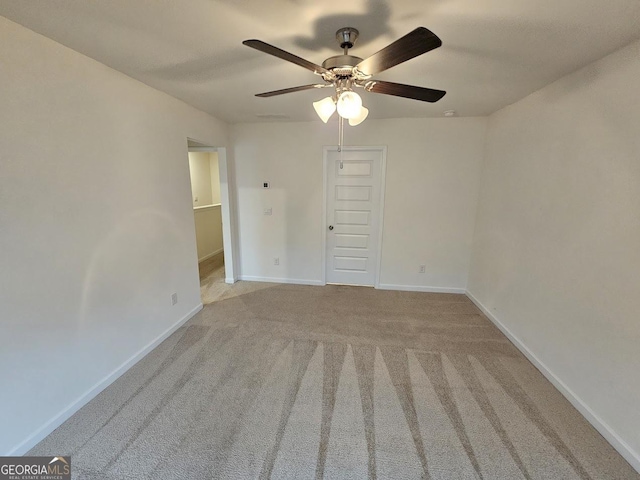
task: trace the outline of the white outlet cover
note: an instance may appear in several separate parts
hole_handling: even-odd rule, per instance
[[[264,214],[265,215],[270,216],[268,215],[272,215],[272,209],[271,207],[269,208],[265,208],[263,212]]]

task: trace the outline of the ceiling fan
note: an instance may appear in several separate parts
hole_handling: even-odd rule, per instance
[[[258,97],[269,97],[306,90],[333,87],[336,94],[314,103],[314,107],[322,120],[326,123],[336,109],[341,118],[348,119],[352,126],[361,123],[368,114],[368,110],[362,106],[361,98],[353,89],[362,87],[365,91],[408,98],[428,102],[436,102],[446,95],[445,91],[372,79],[373,76],[397,65],[442,46],[441,39],[425,27],[419,27],[366,59],[360,58],[349,54],[349,49],[353,47],[359,35],[358,29],[346,27],[335,32],[337,40],[344,53],[327,59],[320,66],[262,41],[254,39],[243,41],[244,45],[293,63],[309,70],[322,77],[325,83],[316,83],[257,94]]]

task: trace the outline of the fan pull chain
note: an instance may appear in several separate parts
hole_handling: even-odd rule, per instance
[[[344,120],[342,116],[339,116],[339,135],[338,148],[338,152],[340,152],[340,161],[339,168],[343,170],[343,161],[342,148],[343,144],[344,128]]]

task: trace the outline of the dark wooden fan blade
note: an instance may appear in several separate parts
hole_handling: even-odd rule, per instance
[[[303,67],[317,74],[321,74],[329,71],[321,66],[315,64],[290,53],[259,40],[252,39],[243,41],[243,44],[260,51],[274,56],[290,62]]]
[[[374,75],[397,65],[441,46],[443,42],[434,33],[423,27],[419,27],[401,38],[359,63],[356,67],[358,70],[366,75]]]
[[[433,103],[441,99],[446,93],[445,91],[437,90],[428,88],[383,81],[370,81],[365,87],[366,90],[371,92],[403,97]]]
[[[306,85],[273,91],[257,94],[255,95],[258,97],[270,97],[290,93],[312,89],[318,88],[322,88],[332,86],[328,84],[312,84]]]

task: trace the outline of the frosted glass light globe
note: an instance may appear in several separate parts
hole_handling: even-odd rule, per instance
[[[362,101],[360,96],[356,93],[352,91],[345,91],[339,96],[337,103],[337,110],[340,116],[346,119],[350,119],[358,117],[361,113],[362,105]]]
[[[352,126],[356,126],[363,122],[367,117],[369,113],[369,111],[366,107],[362,106],[361,109],[361,114],[353,119],[349,119],[349,125]]]
[[[322,121],[326,123],[335,111],[336,107],[334,101],[332,97],[327,97],[317,102],[313,102],[313,106],[316,112]]]

